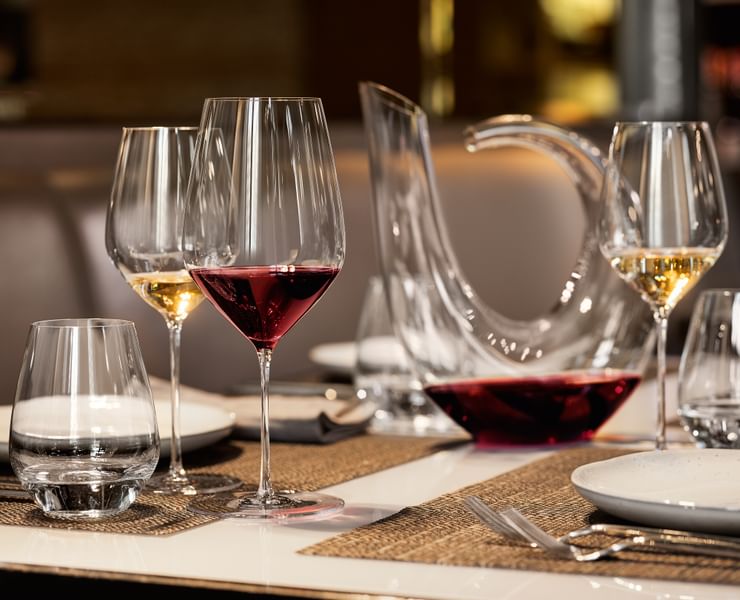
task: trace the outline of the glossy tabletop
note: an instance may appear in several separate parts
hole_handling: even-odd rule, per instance
[[[88,570],[126,574],[124,578],[166,581],[183,583],[307,597],[336,597],[336,593],[364,594],[396,597],[461,599],[590,598],[600,599],[633,598],[729,599],[739,597],[735,587],[661,581],[567,575],[508,570],[438,566],[413,563],[305,556],[296,551],[326,538],[396,512],[406,506],[422,503],[442,494],[497,475],[547,455],[547,451],[482,451],[469,444],[326,489],[348,503],[343,515],[327,521],[287,525],[263,525],[234,520],[220,521],[168,537],[135,536],[4,526],[0,528],[0,562],[5,569],[26,569],[25,565],[45,571]]]

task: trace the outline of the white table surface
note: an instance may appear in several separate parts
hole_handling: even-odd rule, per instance
[[[7,563],[109,571],[150,576],[180,577],[271,586],[273,594],[283,587],[421,598],[468,599],[592,598],[597,599],[737,599],[740,595],[738,587],[633,579],[568,575],[497,569],[437,566],[413,563],[305,556],[297,554],[298,550],[344,531],[481,480],[487,479],[547,455],[544,451],[481,451],[467,445],[325,489],[345,499],[347,506],[345,514],[327,521],[288,525],[254,524],[237,520],[221,521],[168,537],[138,536],[4,526],[0,527],[0,563]]]

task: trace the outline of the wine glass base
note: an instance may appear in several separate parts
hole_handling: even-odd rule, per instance
[[[339,498],[321,493],[288,491],[277,491],[271,499],[259,499],[255,492],[232,492],[194,499],[189,505],[187,509],[198,514],[220,518],[234,518],[249,519],[262,522],[269,521],[279,522],[283,521],[318,520],[331,517],[341,512],[344,507],[344,501]]]
[[[183,495],[190,496],[212,494],[233,490],[241,486],[243,482],[238,479],[222,475],[210,474],[187,474],[183,476],[176,476],[168,473],[150,478],[146,485],[146,491],[157,494],[168,495]]]

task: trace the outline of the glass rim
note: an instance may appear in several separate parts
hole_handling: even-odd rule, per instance
[[[424,115],[423,111],[420,106],[402,94],[381,84],[369,80],[367,81],[362,81],[358,84],[361,90],[369,90],[377,93],[376,94],[384,104],[395,108],[399,108],[408,114],[416,118]]]
[[[210,97],[205,99],[205,103],[216,102],[243,102],[262,101],[285,102],[315,102],[322,103],[322,98],[315,96],[227,96],[223,97]]]
[[[113,318],[94,317],[90,318],[72,318],[50,319],[32,322],[31,326],[35,328],[75,329],[86,328],[97,329],[117,327],[134,327],[134,322],[129,320]]]
[[[652,125],[677,126],[688,126],[693,125],[708,126],[708,121],[704,120],[628,120],[619,120],[615,122],[615,127],[622,126],[628,126],[632,127]]]
[[[700,296],[732,296],[740,294],[740,288],[712,288],[701,291]]]
[[[198,126],[122,126],[122,132],[148,132],[171,131],[177,132],[178,131],[198,131]]]

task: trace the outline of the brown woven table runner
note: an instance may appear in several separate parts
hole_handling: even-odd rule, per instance
[[[418,438],[362,435],[327,445],[305,444],[273,444],[271,448],[271,460],[275,489],[298,489],[312,491],[370,474],[426,456],[457,442],[439,438]],[[207,523],[213,520],[187,511],[188,498],[179,496],[166,496],[143,493],[131,508],[117,516],[105,520],[90,522],[73,522],[47,518],[33,503],[26,501],[0,501],[0,525],[16,525],[127,534],[154,535],[168,535]],[[230,441],[186,456],[185,464],[193,473],[200,472],[221,473],[237,477],[250,486],[256,486],[259,474],[259,442]],[[5,467],[0,477],[13,477],[9,467]]]
[[[587,563],[548,558],[541,550],[508,540],[485,527],[463,507],[463,497],[477,495],[494,508],[516,507],[549,533],[557,536],[590,523],[620,521],[600,511],[576,493],[570,483],[570,474],[577,466],[627,453],[623,450],[587,447],[566,450],[502,475],[447,494],[418,506],[410,507],[385,519],[356,529],[301,550],[302,554],[415,562],[444,565],[504,568],[564,573],[660,579],[729,584],[740,584],[740,562],[729,559],[639,552],[623,552],[616,558]]]

